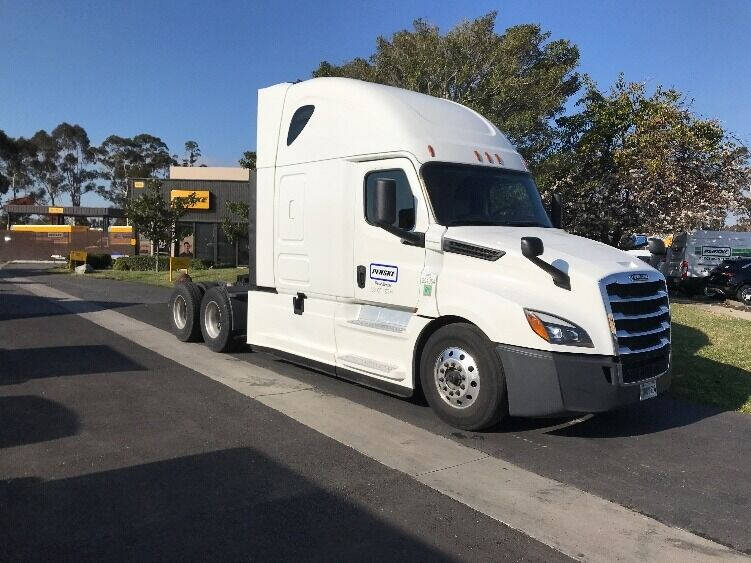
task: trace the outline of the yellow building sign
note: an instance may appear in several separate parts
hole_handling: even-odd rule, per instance
[[[51,214],[63,214],[64,212],[64,208],[62,207],[48,207],[48,213]]]
[[[145,186],[145,182],[143,181],[134,181],[133,184],[134,188],[144,188]]]
[[[171,200],[187,197],[194,193],[198,200],[194,205],[188,206],[191,209],[201,209],[208,210],[210,207],[210,193],[208,190],[204,191],[188,190],[171,190],[170,195]]]

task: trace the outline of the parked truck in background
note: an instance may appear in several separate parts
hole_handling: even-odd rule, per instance
[[[660,269],[665,276],[670,286],[678,289],[687,294],[703,293],[710,272],[724,261],[751,257],[751,233],[747,232],[697,230],[697,231],[679,233],[674,236],[671,243],[667,249],[666,261],[661,265]]]
[[[610,246],[563,232],[549,217],[524,160],[495,126],[476,112],[453,102],[395,88],[348,79],[320,78],[293,84],[280,84],[258,91],[257,170],[251,177],[249,231],[250,263],[248,279],[229,286],[208,287],[179,283],[169,303],[174,332],[183,340],[204,340],[212,350],[225,351],[238,341],[318,370],[408,398],[419,388],[439,416],[456,427],[475,430],[494,425],[506,415],[540,417],[604,411],[654,397],[670,385],[670,317],[664,276],[640,259]],[[552,216],[557,224],[561,214],[554,201]]]

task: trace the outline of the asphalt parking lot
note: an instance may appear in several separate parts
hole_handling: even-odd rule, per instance
[[[2,559],[89,558],[137,559],[147,554],[160,559],[316,559],[387,558],[563,560],[563,554],[423,485],[245,396],[73,314],[53,301],[26,292],[22,283],[6,283],[9,277],[23,277],[78,297],[91,309],[115,310],[134,319],[165,330],[168,289],[45,273],[43,269],[13,264],[0,271],[0,500],[13,526],[0,547]],[[663,396],[628,410],[577,419],[553,420],[510,420],[500,428],[484,433],[457,432],[438,421],[423,402],[402,400],[312,372],[245,349],[234,355],[239,361],[283,373],[328,394],[351,401],[538,474],[604,498],[665,523],[751,554],[747,512],[751,501],[751,424],[749,417]]]

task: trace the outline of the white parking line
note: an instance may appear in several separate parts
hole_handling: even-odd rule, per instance
[[[340,397],[322,394],[303,382],[225,355],[208,353],[202,345],[181,343],[169,333],[111,310],[86,311],[86,301],[25,278],[5,278],[7,282],[23,282],[23,289],[35,295],[56,300],[63,308],[150,350],[226,385],[357,451],[426,485],[575,559],[585,561],[705,561],[710,560],[749,561],[745,555],[679,528],[672,527],[586,492],[528,471],[395,418]]]

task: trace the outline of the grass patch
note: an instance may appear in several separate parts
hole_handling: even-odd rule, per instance
[[[169,271],[163,271],[158,272],[150,271],[118,271],[110,269],[106,270],[97,270],[84,276],[88,278],[113,279],[115,280],[144,283],[166,287],[172,287],[173,283],[169,281]],[[189,274],[194,282],[219,281],[230,282],[234,282],[239,274],[248,274],[248,268],[216,268],[218,269],[196,270],[189,270]],[[54,268],[55,273],[71,273],[71,270],[64,268]],[[173,273],[173,279],[180,274],[178,273]]]
[[[689,304],[673,304],[671,308],[673,329],[672,336],[673,380],[671,392],[677,396],[751,414],[751,322],[705,311]]]

